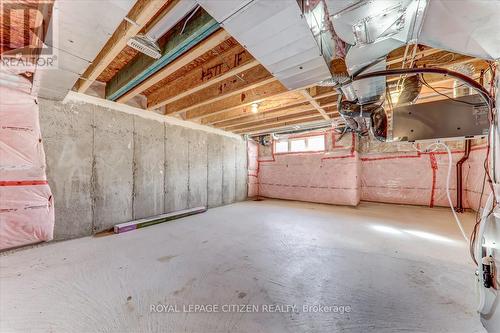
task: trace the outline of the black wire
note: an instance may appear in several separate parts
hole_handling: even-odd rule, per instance
[[[431,89],[438,94],[447,98],[453,101],[470,105],[475,106],[481,106],[485,104],[486,103],[471,103],[469,102],[456,99],[449,96],[440,92],[426,82],[422,74],[420,77],[422,83],[426,86]]]
[[[482,188],[479,200],[477,212],[476,210],[476,219],[475,217],[476,223],[479,219],[479,212],[481,205],[484,192],[486,181],[486,170],[484,173],[482,184]]]

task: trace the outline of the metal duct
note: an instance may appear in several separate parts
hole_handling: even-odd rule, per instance
[[[44,43],[58,48],[58,69],[38,69],[40,78],[38,95],[45,98],[62,100],[89,65],[92,62],[134,4],[135,0],[70,1],[56,0],[54,4],[52,18],[49,29],[48,38]]]
[[[383,70],[387,67],[384,59],[389,52],[415,39],[419,32],[427,0],[368,0],[355,2],[345,2],[327,1],[329,8],[334,28],[339,37],[351,46],[347,52],[346,59],[347,69],[350,75]],[[370,103],[377,100],[385,91],[385,78],[380,77],[353,83],[353,87],[360,104]],[[373,65],[365,69],[369,64]]]
[[[459,53],[488,60],[496,60],[500,59],[500,16],[500,3],[497,1],[443,0],[431,0],[429,4],[421,33],[419,36],[419,43],[427,45],[432,47]]]
[[[156,41],[160,38],[179,22],[182,19],[197,6],[196,0],[183,0],[174,5],[175,6],[168,11],[167,14],[160,18],[146,34]]]
[[[330,71],[321,51],[296,0],[282,0],[278,1],[260,0],[238,0],[234,1],[220,0],[197,0],[200,5],[213,17],[270,72],[288,89],[294,89],[317,83],[330,77]]]
[[[453,85],[453,97],[455,98],[472,94],[472,90],[469,86],[465,85],[460,81],[458,80],[454,80]],[[461,73],[470,77],[474,77],[475,69],[472,63],[467,63],[465,64],[458,64],[451,67],[450,69],[457,72]]]
[[[407,77],[403,81],[399,95],[397,96],[397,100],[394,104],[398,106],[405,104],[412,103],[416,100],[419,95],[421,91],[422,86],[422,82],[419,74]]]
[[[143,53],[155,59],[161,58],[161,49],[157,42],[161,37],[165,34],[190,12],[192,11],[191,16],[197,11],[192,9],[196,7],[199,8],[197,4],[194,0],[183,0],[178,3],[162,17],[156,20],[152,28],[144,34],[139,34],[131,38],[126,44],[131,47],[142,53]],[[137,24],[135,22],[131,21],[127,18],[124,18],[133,24]]]

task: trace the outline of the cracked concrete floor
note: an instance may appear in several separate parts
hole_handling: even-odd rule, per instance
[[[307,332],[484,332],[474,308],[473,267],[449,209],[362,203],[357,208],[273,200],[243,202],[212,209],[205,213],[119,235],[83,238],[4,253],[0,256],[0,332]],[[212,305],[213,312],[186,312],[196,305]],[[468,213],[461,216],[469,230],[474,216]],[[234,305],[246,305],[246,307],[228,308]]]

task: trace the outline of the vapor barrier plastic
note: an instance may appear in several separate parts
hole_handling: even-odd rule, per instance
[[[257,182],[258,195],[265,197],[356,206],[360,200],[387,203],[433,206],[449,206],[446,191],[446,183],[448,163],[448,156],[445,151],[422,153],[416,151],[386,152],[370,152],[358,153],[355,148],[356,143],[353,139],[350,145],[339,146],[335,144],[336,138],[332,136],[332,144],[327,152],[313,153],[270,154],[272,156],[259,156],[257,174],[252,182]],[[465,208],[477,209],[480,195],[483,172],[482,165],[486,149],[483,144],[473,146],[469,159],[463,166],[463,204]],[[453,204],[456,205],[456,163],[463,155],[463,150],[456,149],[452,151],[453,164],[450,187]],[[483,202],[490,191],[486,188]],[[332,135],[327,131],[325,140]]]
[[[1,72],[0,87],[0,250],[43,241],[47,241],[53,239],[54,217],[54,207],[52,195],[45,175],[45,159],[39,123],[39,111],[35,99],[29,93],[30,82],[18,75]]]

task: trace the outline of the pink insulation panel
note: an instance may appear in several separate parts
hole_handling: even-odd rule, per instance
[[[362,163],[362,200],[379,202],[434,206],[449,206],[446,190],[446,184],[448,169],[448,156],[446,152],[426,153],[398,153],[365,154],[361,159]],[[453,205],[456,205],[456,163],[462,156],[464,152],[458,151],[452,154],[453,162],[450,187]],[[465,199],[464,206],[468,207]]]
[[[38,106],[33,98],[26,90],[21,88],[27,85],[21,78],[8,73],[2,78],[9,78],[8,82],[4,81],[0,82],[0,225],[0,250],[43,241],[47,241],[53,239],[54,217],[54,207],[52,195],[45,174],[45,156],[42,143],[39,122]]]
[[[485,174],[484,165],[484,160],[486,156],[486,149],[479,147],[473,147],[468,160],[464,165],[464,190],[465,192],[464,197],[467,203],[467,206],[474,210],[478,210],[478,208],[484,206],[491,191],[487,181],[482,198],[481,195],[483,179]]]
[[[248,197],[254,197],[258,196],[258,161],[257,163],[258,157],[258,145],[255,141],[247,141],[248,167]]]
[[[360,166],[358,157],[352,147],[339,148],[330,153],[320,152],[273,154],[272,158],[262,159],[258,161],[258,183],[259,195],[267,197],[313,202],[356,206],[360,200]]]
[[[252,157],[257,163],[257,177],[250,183],[258,182],[258,194],[265,197],[355,206],[360,200],[387,203],[449,207],[446,190],[446,184],[448,168],[448,154],[444,151],[429,153],[410,152],[388,153],[383,152],[358,154],[353,148],[355,144],[354,137],[350,146],[337,146],[333,137],[333,150],[324,152],[272,154],[272,156],[258,160],[249,154],[249,162]],[[483,172],[482,167],[486,148],[482,145],[473,147],[468,161],[463,165],[464,187],[463,204],[465,208],[477,209]],[[456,206],[456,163],[464,154],[462,150],[452,151],[452,171],[450,185],[452,201]],[[487,197],[488,189],[483,197],[483,203]]]

